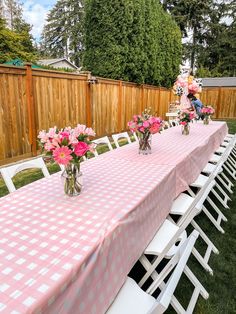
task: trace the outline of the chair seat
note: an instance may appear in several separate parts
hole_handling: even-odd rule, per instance
[[[214,164],[210,163],[207,163],[207,164],[202,171],[203,173],[210,174],[214,172],[218,166]],[[217,172],[217,174],[221,173],[223,170],[221,167]]]
[[[209,162],[216,163],[218,163],[221,159],[222,157],[218,155],[214,154],[210,157],[210,158]]]
[[[215,152],[215,153],[220,154],[221,154],[225,153],[226,149],[226,147],[219,147]]]
[[[190,185],[191,187],[195,187],[200,188],[204,186],[209,178],[208,177],[201,174],[200,174],[196,180],[192,183]]]
[[[194,200],[194,198],[184,193],[181,193],[174,201],[171,208],[170,213],[174,215],[184,215],[187,211],[189,207],[190,207]]]
[[[157,255],[161,254],[172,238],[178,230],[179,228],[178,226],[167,219],[166,219],[162,225],[157,232],[152,240],[146,248],[144,252],[145,255]],[[166,258],[169,258],[173,256],[176,252],[177,251],[180,244],[177,245],[179,246],[173,245],[169,250],[166,255]],[[186,240],[187,236],[186,231],[184,231],[176,241],[177,242],[178,241],[182,242]]]
[[[155,298],[148,294],[143,291],[137,284],[134,280],[129,277],[127,277],[126,281],[120,290],[115,300],[110,307],[106,313],[107,314],[147,314],[152,308],[156,302]]]

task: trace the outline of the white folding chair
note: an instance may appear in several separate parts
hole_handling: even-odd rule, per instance
[[[169,120],[169,124],[171,127],[178,126],[179,125],[179,121],[176,119],[172,119],[174,120]]]
[[[198,236],[198,232],[194,231],[179,249],[172,261],[172,265],[160,280],[160,276],[155,276],[155,270],[152,274],[153,282],[149,291],[145,292],[138,286],[134,280],[128,277],[119,292],[114,301],[106,313],[107,314],[160,314],[165,312],[169,306],[170,303],[178,314],[188,313],[192,313],[200,293],[205,299],[209,296],[207,292],[187,266],[187,262],[192,251],[196,240]],[[195,287],[194,291],[192,294],[187,310],[185,310],[175,297],[174,293],[179,282],[183,272],[185,273]],[[158,288],[162,289],[157,299],[151,296]],[[172,269],[173,271],[170,277],[166,283],[164,281],[167,275],[171,273]]]
[[[41,169],[45,177],[51,176],[50,175],[44,162],[42,157],[36,157],[38,158],[33,158],[29,160],[17,163],[4,167],[0,168],[0,172],[7,187],[10,193],[15,191],[16,189],[13,183],[12,179],[15,175],[23,170],[34,168],[36,168]]]
[[[205,214],[210,220],[215,225],[215,219],[203,204],[208,197],[208,195],[212,189],[215,183],[213,179],[206,183],[202,191],[201,197],[195,196],[195,198],[184,193],[180,194],[173,203],[172,208],[171,206],[170,214],[180,216],[176,222],[177,226],[181,227],[184,223],[186,226],[186,217],[189,217],[189,222],[193,227],[194,229],[198,231],[202,239],[207,246],[207,248],[203,256],[198,252],[195,247],[193,251],[193,254],[198,261],[203,267],[206,270],[211,274],[213,274],[213,271],[208,262],[212,251],[218,255],[219,251],[203,230],[199,226],[194,219],[202,210]],[[218,220],[222,218],[219,213]],[[189,214],[189,212],[192,212],[191,217]],[[220,222],[218,221],[217,222],[220,227]],[[197,204],[193,207],[194,202]],[[196,203],[196,199],[198,202]]]
[[[119,139],[126,139],[130,145],[131,141],[130,138],[127,132],[121,132],[123,133],[113,134],[112,137],[117,148],[119,147]]]
[[[107,145],[110,151],[114,149],[113,148],[110,142],[108,137],[106,136],[103,137],[95,140],[91,141],[97,145],[95,149],[94,154],[97,157],[99,155],[97,151],[97,146],[100,145]]]
[[[135,141],[138,141],[138,138],[136,132],[132,132],[133,138],[134,136]]]

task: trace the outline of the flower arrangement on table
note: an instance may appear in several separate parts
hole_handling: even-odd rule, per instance
[[[132,132],[137,134],[139,141],[139,153],[145,154],[150,154],[151,152],[151,135],[160,132],[162,128],[164,125],[162,120],[160,117],[156,117],[152,115],[151,114],[151,110],[149,109],[145,109],[144,112],[143,111],[141,115],[134,115],[132,120],[128,122],[128,126]]]
[[[178,115],[178,119],[182,128],[182,134],[187,135],[189,134],[189,130],[190,128],[189,124],[196,116],[196,115],[194,111],[189,111],[188,109],[184,109],[184,110],[179,111]]]
[[[57,163],[64,166],[64,170],[62,174],[62,178],[64,178],[64,190],[66,194],[71,196],[80,194],[82,187],[82,175],[80,171],[80,162],[83,156],[86,156],[89,151],[93,152],[95,147],[93,143],[90,141],[90,137],[96,136],[92,128],[88,128],[84,125],[78,124],[75,128],[67,127],[60,130],[56,127],[50,128],[48,132],[44,130],[40,131],[38,136],[40,145],[43,151],[45,151],[47,156],[51,156],[54,160]]]
[[[214,114],[215,112],[214,108],[210,106],[204,106],[201,110],[201,111],[203,118],[203,123],[205,124],[209,124],[209,120],[210,116]]]

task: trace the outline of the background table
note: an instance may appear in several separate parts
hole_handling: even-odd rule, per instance
[[[138,155],[138,143],[133,143],[85,162],[81,166],[84,179],[83,193],[79,196],[71,198],[63,194],[63,189],[60,179],[60,174],[56,174],[28,185],[11,194],[0,199],[0,313],[42,313],[101,314],[106,311],[124,281],[127,274],[168,214],[173,199],[188,186],[191,180],[196,178],[214,150],[219,146],[227,132],[226,123],[215,122],[206,127],[201,124],[192,124],[190,136],[182,136],[179,127],[172,128],[159,135],[153,136],[152,154],[148,156]]]

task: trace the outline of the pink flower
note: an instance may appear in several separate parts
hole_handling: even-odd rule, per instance
[[[84,142],[78,142],[74,147],[74,153],[78,156],[84,156],[86,152],[90,149],[89,145]]]
[[[48,140],[44,145],[44,149],[47,151],[51,151],[55,149],[55,146]]]
[[[86,128],[85,133],[86,134],[89,136],[95,136],[95,133],[93,129],[91,128]]]
[[[91,143],[89,146],[89,151],[93,153],[95,152],[95,149],[97,145],[95,143]]]
[[[62,141],[65,139],[69,140],[70,133],[65,131],[61,131],[59,134]]]
[[[72,155],[71,157],[72,150],[71,150],[66,146],[61,146],[63,147],[59,147],[54,150],[53,155],[54,160],[59,164],[66,165],[72,160]]]
[[[39,132],[38,138],[39,138],[41,143],[46,143],[47,139],[48,141],[48,136],[45,130],[43,130]]]
[[[145,130],[143,126],[141,127],[139,127],[138,130],[139,131],[142,133],[144,133]]]
[[[132,121],[129,121],[127,125],[128,125],[128,126],[132,132],[136,132],[137,128],[137,126],[136,122]]]
[[[188,124],[187,123],[186,121],[181,121],[180,124],[184,126]]]
[[[49,138],[53,138],[56,134],[57,127],[55,126],[54,128],[50,128],[47,135],[48,135]]]
[[[144,121],[143,123],[143,127],[146,128],[150,127],[149,126],[149,122],[148,121]]]
[[[149,130],[151,134],[153,134],[158,133],[160,128],[160,124],[156,123],[154,123],[150,128]]]
[[[81,124],[78,124],[76,128],[75,129],[76,134],[79,134],[77,135],[81,134],[85,134],[86,126]]]

